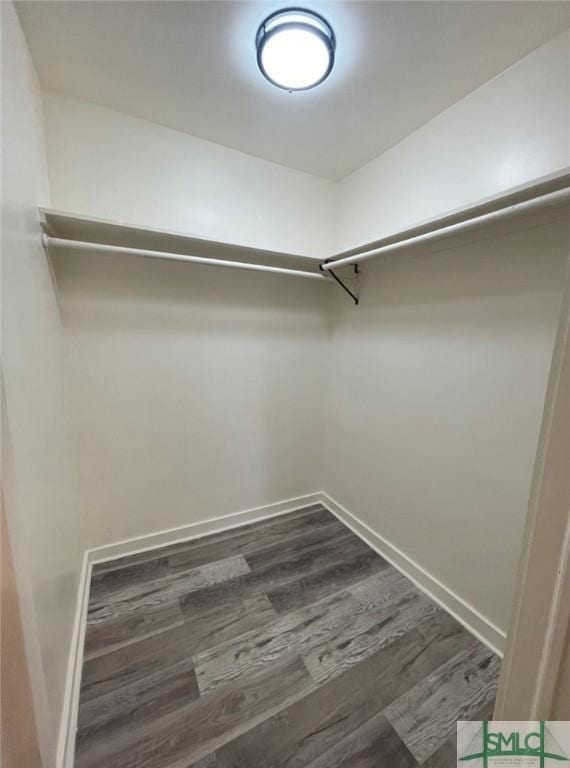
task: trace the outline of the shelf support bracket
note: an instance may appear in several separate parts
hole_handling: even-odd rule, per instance
[[[360,305],[359,304],[359,299],[349,288],[338,276],[331,268],[324,270],[322,265],[319,263],[319,268],[321,272],[330,274],[333,278],[342,288],[353,300],[356,306]],[[357,275],[359,271],[358,264],[354,264],[354,271]]]

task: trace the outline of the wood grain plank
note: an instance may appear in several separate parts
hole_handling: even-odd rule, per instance
[[[101,601],[90,602],[88,613],[88,624],[93,624],[114,619],[129,613],[151,610],[155,607],[176,601],[180,598],[250,573],[250,569],[245,559],[240,554],[225,559],[202,565],[174,575],[158,578],[153,581],[127,587],[109,599],[105,598]]]
[[[296,703],[230,742],[217,753],[217,768],[303,768],[369,719],[459,651],[472,646],[473,640],[457,622],[443,612],[439,612],[421,625],[348,671],[324,684]]]
[[[179,597],[251,572],[243,556],[234,556],[224,560],[204,565],[175,576],[156,579],[151,582],[144,582],[140,587],[130,586],[108,599],[96,603],[88,612],[85,646],[87,658],[105,653],[134,641],[182,623],[184,619],[180,608]]]
[[[198,699],[177,712],[157,718],[153,722],[124,732],[118,737],[102,740],[79,754],[76,763],[76,768],[183,768],[209,756],[226,743],[266,718],[271,716],[313,690],[314,685],[299,658],[291,656],[258,674],[250,676],[238,685],[230,685],[203,699]]]
[[[302,654],[304,662],[315,683],[322,683],[360,662],[398,637],[404,636],[417,625],[437,612],[437,606],[403,580],[400,594],[396,593],[392,599],[376,608],[373,603],[369,609],[356,615],[352,623],[330,633],[326,639]],[[380,596],[378,602],[383,603]]]
[[[457,768],[457,736],[455,731],[452,736],[434,753],[422,764],[422,768]],[[494,706],[494,699],[473,717],[473,720],[491,720]]]
[[[329,750],[307,766],[307,768],[417,768],[418,764],[384,716],[380,712],[342,740],[338,742]]]
[[[81,689],[81,703],[128,685],[149,675],[153,674],[170,665],[191,657],[191,648],[188,638],[188,625],[181,620],[178,625],[144,638],[132,641],[111,652],[85,659],[82,670]]]
[[[454,733],[457,720],[469,720],[495,697],[500,664],[498,658],[488,649],[480,644],[455,656],[385,709],[387,718],[420,764],[433,755]]]
[[[126,615],[93,624],[87,623],[84,648],[84,657],[86,661],[95,657],[130,645],[136,642],[184,624],[184,618],[178,602],[174,601],[163,605],[145,607]]]
[[[392,570],[380,581],[378,575],[368,578],[353,590],[342,591],[309,606],[283,615],[280,619],[257,631],[243,635],[236,640],[224,643],[194,657],[197,678],[201,694],[210,691],[253,670],[271,663],[281,655],[293,651],[302,655],[305,664],[315,682],[322,683],[412,628],[437,610],[437,606],[418,593],[411,583]],[[390,578],[402,585],[403,595],[386,593],[378,587]]]
[[[354,600],[348,592],[342,592],[308,607],[286,615],[260,629],[244,634],[235,640],[223,643],[207,651],[194,655],[194,661],[199,687],[202,694],[212,691],[221,686],[272,664],[279,658],[290,653],[300,653],[321,642],[327,635],[351,621],[356,609]]]
[[[352,585],[388,567],[387,563],[368,547],[351,549],[347,547],[344,554],[344,558],[334,562],[327,563],[321,568],[307,574],[302,574],[268,591],[268,596],[272,604],[278,613],[282,613],[298,609]]]
[[[264,561],[268,562],[273,558],[283,560],[299,552],[301,548],[324,544],[340,535],[351,533],[343,524],[329,513],[321,513],[315,520],[305,521],[285,534],[276,535],[275,529],[269,529],[261,539],[252,539],[251,546],[247,546],[248,551],[243,553],[251,567],[250,559],[253,558],[260,563]]]
[[[457,739],[455,735],[447,741],[433,754],[422,764],[422,768],[457,768]]]
[[[320,591],[329,594],[334,587],[327,588],[321,577],[315,575],[326,568],[328,577],[334,584],[335,572],[339,581],[345,580],[351,583],[355,578],[355,570],[363,576],[386,567],[386,563],[373,552],[359,541],[349,538],[327,543],[320,547],[311,547],[311,552],[301,552],[298,557],[290,560],[269,562],[258,566],[249,573],[185,596],[180,600],[184,614],[191,618],[194,612],[216,607],[222,602],[233,600],[242,600],[249,595],[262,592],[268,594],[274,594],[277,590],[290,591],[304,605],[309,595],[318,595]],[[309,581],[306,586],[307,596],[298,592],[301,580],[314,573],[316,581]]]
[[[380,564],[385,563],[360,540],[352,535],[350,531],[341,533],[325,542],[312,542],[307,545],[301,545],[296,552],[287,552],[283,558],[276,554],[272,554],[269,558],[264,554],[261,558],[254,556],[247,558],[247,562],[250,567],[253,579],[268,592],[273,591],[279,587],[297,582],[301,578],[324,569],[333,569],[340,566],[347,561],[351,562],[356,558],[362,558],[369,561],[377,559]]]
[[[115,595],[127,588],[135,586],[140,590],[144,584],[170,575],[170,569],[167,558],[157,558],[152,560],[136,563],[130,566],[114,570],[93,573],[90,584],[89,604],[92,606],[103,601],[112,600]]]
[[[269,547],[245,556],[252,573],[265,573],[280,569],[292,571],[298,569],[307,570],[307,566],[324,562],[331,558],[337,559],[344,546],[352,546],[357,551],[363,551],[369,548],[346,527],[340,525],[336,522],[316,529],[310,528],[301,535],[285,539],[280,542]]]
[[[331,536],[346,528],[326,510],[320,509],[307,514],[289,519],[282,519],[278,522],[269,522],[259,529],[252,528],[246,531],[240,530],[239,534],[235,533],[220,540],[216,537],[207,537],[199,546],[197,541],[192,548],[169,557],[169,563],[174,573],[203,562],[208,562],[216,558],[220,559],[235,554],[241,554],[247,558],[251,556],[281,549],[288,544],[293,548],[307,541],[324,541]]]
[[[210,608],[200,611],[193,611],[186,621],[186,628],[189,646],[192,655],[202,652],[266,625],[278,617],[268,598],[265,594],[254,594],[241,600],[227,600],[215,608]]]
[[[178,709],[199,697],[199,693],[193,667],[192,661],[190,657],[171,665],[167,665],[158,671],[89,701],[83,702],[79,708],[78,729],[76,748],[78,756],[99,740],[105,740],[119,736],[135,727],[151,722],[160,716]]]

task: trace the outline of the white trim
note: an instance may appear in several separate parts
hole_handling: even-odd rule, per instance
[[[214,518],[124,540],[113,544],[105,545],[88,550],[89,559],[90,563],[98,563],[172,544],[208,535],[287,513],[315,504],[321,503],[320,493],[313,493],[290,499],[221,516]]]
[[[56,758],[56,768],[72,768],[74,760],[75,744],[75,739],[82,665],[89,590],[92,567],[89,558],[89,551],[85,551],[83,558],[78,590],[76,609],[67,668],[66,681],[58,739]]]
[[[79,583],[75,617],[68,661],[61,722],[59,731],[56,761],[57,768],[73,768],[75,748],[75,739],[87,614],[89,587],[93,565],[99,563],[133,554],[235,528],[251,522],[256,522],[290,513],[311,505],[321,503],[321,494],[314,493],[223,516],[158,532],[87,550],[84,554]]]
[[[85,215],[44,206],[39,206],[39,215],[41,227],[46,234],[59,237],[67,237],[71,234],[78,234],[80,239],[87,240],[95,234],[107,242],[118,241],[118,244],[124,244],[134,234],[138,243],[142,239],[152,247],[158,247],[170,244],[180,247],[182,242],[190,248],[206,249],[224,252],[230,250],[239,256],[252,255],[256,258],[279,258],[304,260],[308,263],[321,261],[321,257],[295,252],[287,252],[255,247],[244,243],[214,240],[179,230],[170,230],[139,225],[134,223]]]
[[[490,212],[520,202],[568,187],[570,183],[570,166],[565,166],[559,170],[506,189],[458,208],[449,210],[433,217],[416,222],[405,229],[393,232],[375,241],[364,242],[332,255],[329,259],[338,259],[358,253],[362,253],[400,239],[411,237],[430,230],[468,219],[469,217]]]
[[[393,242],[353,255],[333,260],[320,266],[326,270],[361,262],[377,256],[443,237],[475,228],[484,224],[492,223],[504,217],[524,213],[531,209],[549,205],[558,205],[570,199],[570,189],[566,188],[537,197],[494,210],[490,212],[471,216],[467,219],[444,226],[436,227],[420,234],[400,237]]]
[[[542,712],[552,712],[560,671],[564,656],[566,639],[568,630],[570,610],[570,581],[568,577],[570,573],[570,518],[567,523],[562,545],[559,565],[550,608],[548,623],[545,629],[545,636],[543,652],[537,676],[537,683],[532,703],[532,713],[538,715]]]
[[[369,526],[323,491],[320,495],[321,503],[357,535],[415,584],[420,589],[465,627],[472,634],[502,658],[506,638],[506,634],[461,597],[418,564],[407,555],[376,532]]]
[[[555,696],[564,650],[564,646],[570,614],[570,584],[568,577],[570,554],[570,525],[569,521],[570,487],[568,483],[568,447],[570,432],[568,413],[570,406],[570,262],[568,260],[563,298],[554,348],[532,481],[524,536],[519,564],[508,643],[497,694],[494,718],[498,720],[527,720],[546,719],[554,715]]]

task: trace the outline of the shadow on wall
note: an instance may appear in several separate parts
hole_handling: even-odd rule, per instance
[[[63,538],[63,532],[69,535],[69,526],[58,526],[48,522],[37,523],[33,529],[25,514],[16,486],[20,475],[14,461],[11,423],[4,391],[2,397],[2,450],[3,490],[2,501],[6,500],[4,519],[9,516],[11,531],[17,535],[22,551],[18,552],[14,538],[9,541],[7,528],[1,542],[12,550],[2,560],[3,568],[13,567],[12,552],[20,564],[18,587],[19,607],[14,603],[16,584],[11,581],[13,574],[8,574],[6,583],[7,593],[6,609],[11,618],[2,621],[2,650],[4,660],[10,658],[10,669],[3,667],[2,684],[6,686],[6,693],[2,691],[2,714],[6,713],[15,736],[13,745],[7,735],[8,752],[25,750],[33,767],[32,755],[35,738],[35,725],[25,719],[27,690],[18,656],[19,650],[14,644],[18,637],[18,623],[21,619],[40,631],[27,636],[27,661],[30,673],[35,681],[35,702],[41,713],[47,737],[43,746],[54,750],[59,724],[58,719],[67,666],[67,637],[62,639],[62,627],[71,622],[76,603],[79,569],[75,552]],[[26,536],[35,542],[33,554],[27,552]],[[20,688],[15,696],[12,687],[18,681]],[[13,763],[18,768],[29,763],[24,761]],[[50,485],[49,475],[44,481]],[[17,714],[22,707],[22,718]],[[13,707],[7,705],[13,698]],[[25,738],[22,734],[23,730],[28,731]]]
[[[482,227],[478,230],[442,238],[431,243],[420,244],[378,257],[361,265],[361,297],[366,299],[367,275],[381,273],[395,280],[400,273],[401,279],[396,287],[390,283],[390,289],[383,292],[379,303],[381,287],[375,287],[369,297],[378,308],[394,303],[421,304],[425,302],[456,300],[470,297],[518,295],[529,291],[529,278],[537,291],[553,285],[548,270],[544,270],[540,259],[529,260],[525,247],[521,249],[516,240],[517,236],[540,242],[541,252],[544,248],[543,229],[552,229],[555,241],[564,243],[564,232],[570,248],[570,231],[566,223],[570,220],[570,206],[565,205],[543,214],[527,215],[516,220]],[[409,269],[416,269],[422,273],[422,283],[409,279]],[[503,253],[503,243],[507,248],[507,253]],[[336,303],[342,307],[343,302]],[[509,245],[513,237],[513,245]]]
[[[99,329],[109,326],[114,330],[163,330],[176,331],[178,324],[183,331],[207,331],[214,326],[235,333],[238,328],[267,334],[306,332],[306,322],[323,311],[331,286],[299,278],[148,259],[137,256],[54,251],[51,257],[57,281],[64,320],[85,328],[93,321]]]
[[[17,587],[15,577],[12,553],[5,516],[3,497],[0,497],[1,511],[1,596],[0,678],[1,682],[0,697],[2,702],[1,711],[2,715],[0,727],[1,737],[1,747],[0,760],[4,768],[41,768],[41,761],[37,739],[36,726],[21,621]]]
[[[310,493],[319,489],[324,407],[321,403],[326,373],[324,359],[329,317],[327,311],[331,287],[307,280],[123,256],[69,253],[53,254],[73,395],[74,420],[79,432],[82,489],[89,511],[84,515],[89,547],[104,544]]]
[[[355,309],[340,296],[336,297],[331,342],[324,487],[330,495],[502,630],[507,628],[545,394],[559,312],[570,237],[565,219],[556,224],[535,226],[426,253],[419,248],[371,262],[362,268],[361,305]]]

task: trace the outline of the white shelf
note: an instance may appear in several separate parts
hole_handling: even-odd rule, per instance
[[[89,250],[97,250],[97,244],[107,251],[111,247],[144,251],[141,255],[155,256],[147,251],[161,252],[164,259],[175,255],[193,257],[187,260],[202,263],[206,260],[218,261],[219,266],[232,266],[235,262],[248,264],[250,269],[257,267],[277,268],[321,275],[318,268],[321,258],[262,249],[202,238],[183,233],[144,227],[117,221],[100,219],[49,208],[40,208],[41,223],[45,235],[63,241],[79,241],[90,245]],[[470,222],[493,222],[493,226],[510,226],[517,217],[528,219],[531,214],[536,222],[541,217],[556,215],[556,201],[561,200],[559,209],[565,211],[568,204],[567,196],[561,192],[570,188],[570,170],[566,168],[558,172],[506,190],[498,194],[465,207],[417,224],[407,229],[334,255],[332,260],[357,261],[356,254],[364,259],[386,250],[393,250],[397,242],[406,248],[415,241],[434,239],[450,231],[459,233],[456,237],[474,237],[470,231],[463,234]],[[501,222],[504,214],[509,217],[510,224]],[[550,197],[554,204],[547,205]]]
[[[335,254],[334,259],[340,259],[385,246],[398,241],[418,236],[437,229],[453,225],[467,220],[503,209],[531,199],[570,187],[570,167],[566,167],[560,171],[535,179],[530,182],[507,189],[490,197],[482,199],[470,205],[447,212],[440,216],[419,222],[410,227],[371,242],[367,242]]]
[[[138,226],[117,221],[89,217],[64,211],[48,208],[40,208],[40,220],[44,233],[52,237],[123,247],[153,250],[216,259],[222,259],[231,261],[256,263],[271,266],[305,270],[313,272],[318,269],[319,258],[255,248],[197,237],[178,232]]]

